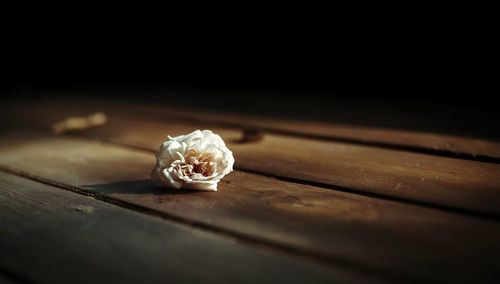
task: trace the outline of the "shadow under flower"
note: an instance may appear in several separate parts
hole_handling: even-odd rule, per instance
[[[89,185],[83,186],[83,189],[90,192],[98,194],[143,194],[166,195],[174,195],[185,194],[198,193],[201,191],[182,189],[164,188],[155,186],[148,178],[143,180],[135,180],[123,181],[105,184],[99,184]]]

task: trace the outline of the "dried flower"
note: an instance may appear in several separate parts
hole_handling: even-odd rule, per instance
[[[168,136],[169,139],[162,144],[156,156],[157,163],[151,174],[152,181],[155,185],[160,186],[179,189],[180,188],[200,190],[217,191],[217,182],[233,170],[234,159],[232,153],[226,146],[221,137],[209,130],[197,130],[189,134],[173,137]]]

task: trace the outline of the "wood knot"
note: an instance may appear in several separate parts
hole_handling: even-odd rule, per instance
[[[263,138],[264,136],[262,131],[258,129],[252,128],[243,128],[242,131],[242,135],[240,139],[234,142],[241,143],[251,143],[260,142]]]

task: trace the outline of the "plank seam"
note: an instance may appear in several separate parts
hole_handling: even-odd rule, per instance
[[[373,147],[374,148],[395,150],[420,154],[443,157],[456,159],[473,161],[497,164],[500,164],[500,158],[482,155],[475,155],[467,153],[428,148],[408,145],[405,145],[387,142],[364,141],[348,138],[335,136],[327,136],[311,134],[291,132],[289,131],[277,129],[270,129],[264,128],[263,130],[275,134],[305,138],[323,141],[329,141],[353,144],[356,145]]]
[[[364,141],[357,139],[331,135],[324,135],[303,133],[272,127],[263,127],[258,125],[254,125],[250,123],[233,123],[216,119],[207,119],[197,118],[180,114],[167,114],[160,111],[141,108],[137,110],[144,112],[160,114],[166,117],[175,118],[180,118],[186,121],[200,123],[209,123],[217,126],[241,129],[255,129],[267,133],[293,137],[304,138],[322,141],[328,141],[346,143],[363,146],[367,146],[377,148],[398,150],[402,151],[457,159],[474,161],[497,164],[500,164],[500,158],[483,155],[476,155],[463,152],[450,151],[442,149],[435,149],[418,146],[405,145],[388,142]]]
[[[79,188],[31,174],[27,172],[9,167],[4,165],[0,165],[0,171],[68,191],[85,196],[91,197],[97,200],[149,216],[157,217],[162,219],[219,235],[236,241],[242,244],[286,254],[291,256],[304,258],[333,266],[341,267],[352,270],[360,270],[366,273],[405,282],[410,281],[415,281],[415,277],[411,277],[390,271],[386,270],[373,268],[372,266],[337,256],[327,255],[320,252],[308,250],[306,249],[247,234],[195,220],[168,213],[125,201],[120,200],[106,195],[89,192]]]
[[[500,224],[500,215],[494,213],[484,212],[462,208],[427,202],[406,198],[393,196],[384,194],[349,188],[336,185],[293,178],[280,176],[254,170],[242,167],[236,166],[234,168],[239,171],[268,177],[287,182],[316,187],[364,196],[379,199],[398,202],[437,210],[449,212],[469,217],[472,217],[495,222]],[[156,151],[145,147],[118,142],[113,140],[105,139],[98,137],[93,137],[105,143],[139,151],[151,153],[156,153]],[[71,134],[71,136],[86,140],[90,139],[90,137],[77,134]]]

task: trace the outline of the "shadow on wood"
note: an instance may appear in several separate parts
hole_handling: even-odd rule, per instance
[[[142,194],[165,195],[178,195],[199,193],[200,191],[193,190],[179,189],[164,188],[158,187],[152,184],[151,180],[145,179],[141,180],[133,180],[116,182],[105,184],[99,184],[82,186],[83,189],[97,194],[111,194],[115,193],[126,194]]]

